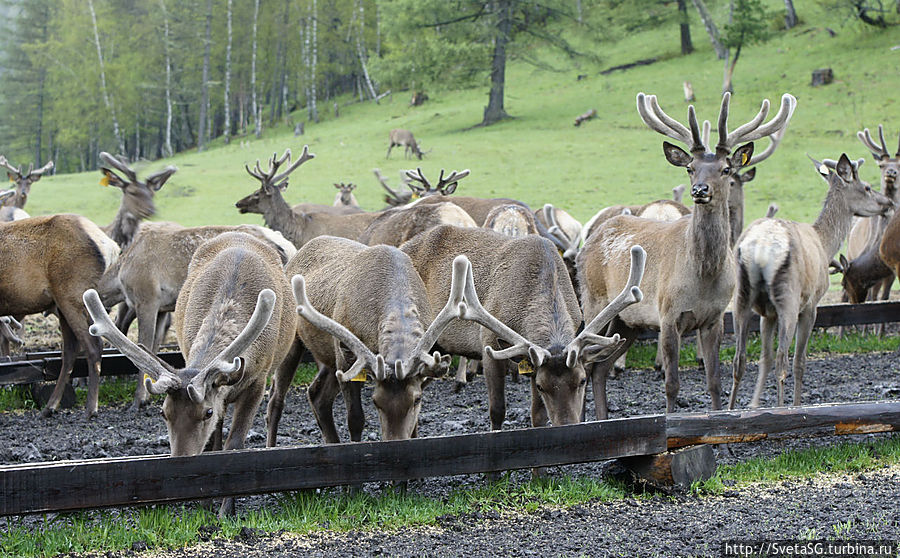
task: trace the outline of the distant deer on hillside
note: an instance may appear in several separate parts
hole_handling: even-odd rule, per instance
[[[404,153],[405,157],[409,157],[410,150],[420,160],[423,158],[424,154],[418,146],[413,134],[409,130],[401,129],[392,129],[389,135],[390,142],[386,157],[389,158],[391,150],[394,146],[404,146]]]

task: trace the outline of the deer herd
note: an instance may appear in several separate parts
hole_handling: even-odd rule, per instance
[[[449,371],[451,355],[461,357],[459,383],[466,381],[466,360],[481,363],[487,388],[491,429],[500,429],[506,416],[504,387],[509,371],[530,376],[532,426],[572,424],[584,420],[589,381],[597,419],[608,418],[607,382],[642,329],[659,331],[658,362],[665,374],[666,412],[678,410],[680,340],[696,330],[712,409],[721,409],[719,358],[725,308],[733,306],[736,345],[729,409],[738,405],[738,387],[747,365],[746,349],[750,318],[760,315],[762,351],[751,407],[758,406],[774,366],[778,405],[783,405],[790,343],[795,337],[793,405],[801,404],[807,345],[819,302],[828,287],[829,267],[842,273],[847,298],[855,303],[887,294],[900,266],[900,223],[892,210],[899,197],[900,149],[891,157],[880,124],[876,143],[867,128],[858,135],[881,169],[881,193],[860,178],[862,159],[812,160],[828,186],[822,211],[813,225],[774,218],[775,207],[744,229],[744,186],[756,176],[756,167],[779,147],[797,104],[787,93],[770,121],[768,99],[753,119],[729,131],[730,94],[722,98],[713,146],[710,121],[701,123],[691,105],[686,126],[663,111],[654,95],[637,94],[637,110],[645,125],[684,147],[663,141],[663,155],[670,164],[686,169],[693,208],[680,203],[685,186],[673,189],[675,199],[602,208],[584,226],[550,203],[535,211],[518,199],[453,196],[468,169],[430,180],[419,169],[403,174],[410,192],[395,191],[376,169],[390,207],[372,213],[358,208],[352,184],[336,183],[335,205],[289,204],[284,197],[291,173],[314,158],[306,146],[296,159],[290,150],[246,169],[259,188],[234,204],[240,213],[260,213],[266,225],[184,227],[170,222],[141,222],[155,213],[154,196],[177,170],[172,166],[141,179],[124,160],[101,152],[103,183],[122,189],[121,208],[106,228],[71,213],[31,218],[23,210],[30,188],[53,164],[24,172],[0,158],[16,188],[0,195],[0,256],[8,275],[0,287],[0,349],[21,342],[21,318],[29,313],[52,312],[60,318],[63,363],[57,386],[42,413],[46,417],[57,409],[79,347],[87,357],[89,369],[87,415],[97,414],[101,337],[133,361],[141,376],[134,397],[135,409],[147,403],[151,394],[166,395],[162,408],[173,455],[192,455],[204,450],[241,448],[272,377],[267,409],[267,445],[274,447],[288,389],[302,355],[308,350],[319,368],[306,393],[325,442],[340,442],[332,407],[339,392],[345,399],[350,440],[361,441],[364,422],[362,395],[370,392],[384,440],[415,438],[425,387]],[[187,365],[176,370],[155,355],[170,320]],[[401,146],[421,159],[423,155],[410,131],[391,130],[389,148]],[[234,407],[227,439],[222,439],[227,407]],[[125,335],[132,320],[138,321],[138,343]],[[848,255],[833,260],[849,235]],[[767,148],[758,152],[754,142],[768,138]],[[106,311],[116,305],[115,322]]]

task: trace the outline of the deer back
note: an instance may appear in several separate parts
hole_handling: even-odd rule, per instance
[[[359,242],[370,245],[383,244],[398,246],[420,233],[444,224],[462,227],[473,227],[477,226],[469,214],[453,203],[448,202],[432,204],[417,205],[386,210],[373,220],[358,238]]]
[[[485,220],[484,227],[495,231],[510,237],[518,237],[530,234],[537,234],[537,228],[535,218],[535,213],[519,205],[510,204],[494,207],[488,214]]]

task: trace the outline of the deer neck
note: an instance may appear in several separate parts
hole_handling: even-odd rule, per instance
[[[119,209],[113,222],[107,228],[108,230],[107,235],[115,242],[119,245],[122,250],[129,246],[133,240],[140,226],[141,219],[129,211],[122,205]]]
[[[823,208],[813,226],[819,237],[828,259],[832,258],[839,250],[842,243],[849,233],[852,223],[853,214],[844,198],[837,189],[832,187],[829,190],[824,203]]]
[[[731,247],[731,226],[728,207],[727,203],[711,203],[703,205],[695,205],[687,232],[689,260],[698,264],[701,277],[714,276],[722,272],[730,257]]]
[[[302,227],[300,223],[301,217],[297,215],[279,194],[272,199],[272,203],[268,204],[263,214],[263,218],[266,225],[273,230],[280,232],[298,248],[302,246],[301,238],[302,234]]]

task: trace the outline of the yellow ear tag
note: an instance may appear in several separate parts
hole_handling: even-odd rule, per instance
[[[749,155],[745,152],[743,152],[742,155],[742,166],[747,164],[747,163],[749,159]]]
[[[367,378],[367,371],[366,369],[362,369],[360,373],[351,379],[351,381],[356,382],[361,382],[365,383]]]
[[[9,177],[9,182],[14,183],[16,182],[16,179],[14,177],[10,176]]]
[[[411,200],[416,200],[420,198],[421,196],[417,193],[413,192],[415,193],[412,193]]]
[[[827,175],[829,172],[829,168],[824,164],[822,164],[819,168],[819,172],[824,175]]]
[[[147,379],[151,379],[152,382],[152,380],[149,375],[145,373],[142,379],[142,382],[145,383],[146,383]]]
[[[103,186],[109,186],[110,181],[108,176],[104,175],[99,184]]]
[[[531,374],[534,372],[533,368],[528,360],[522,359],[524,360],[519,361],[518,366],[518,374],[523,375]]]

